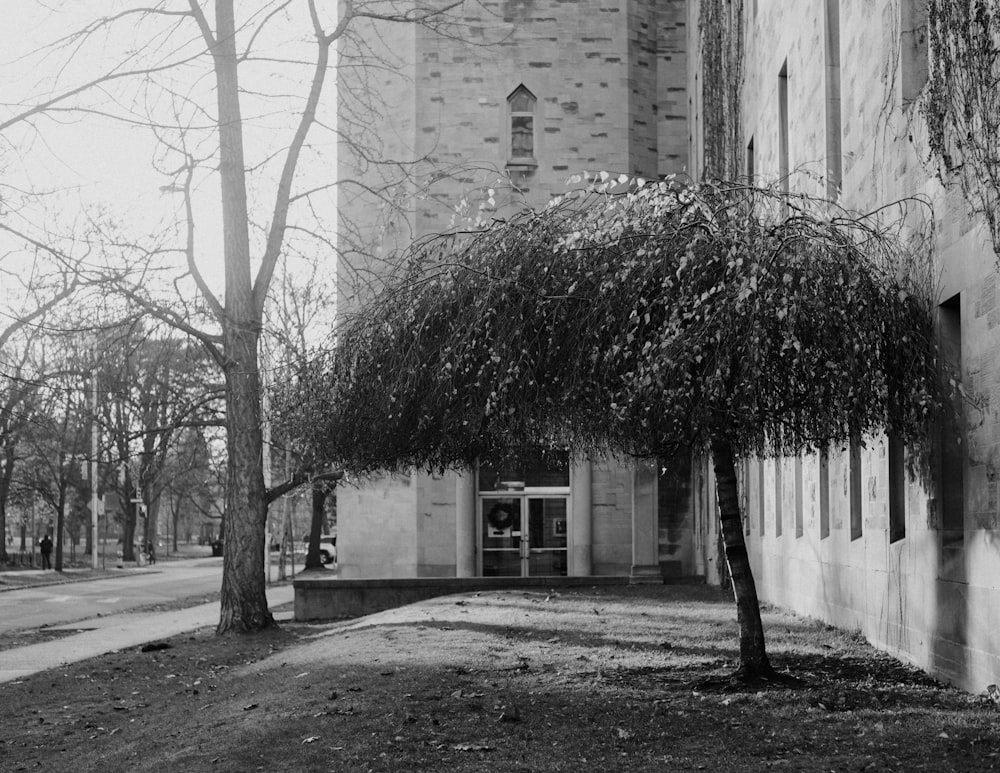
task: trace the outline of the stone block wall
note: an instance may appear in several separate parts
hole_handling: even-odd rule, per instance
[[[338,488],[338,569],[340,576],[349,579],[373,577],[408,577],[417,576],[419,548],[417,474],[409,475],[387,475],[367,480],[341,484]],[[451,551],[454,557],[454,538]]]
[[[341,108],[359,116],[342,127],[359,138],[374,138],[389,158],[411,161],[412,187],[399,187],[411,217],[390,227],[385,207],[347,182],[353,178],[383,186],[385,169],[358,158],[344,142],[340,146],[342,190],[339,206],[345,220],[371,223],[367,233],[387,255],[393,249],[404,248],[414,236],[447,230],[480,213],[479,204],[491,198],[485,191],[494,189],[494,203],[481,212],[501,215],[525,204],[539,206],[566,190],[566,179],[584,170],[634,173],[649,176],[683,171],[686,115],[683,44],[686,19],[682,0],[581,0],[570,5],[559,0],[534,0],[530,2],[507,2],[465,9],[462,40],[442,37],[428,30],[398,25],[380,28],[376,53],[394,63],[384,74],[344,73],[345,85],[369,85],[385,108],[372,111],[367,124],[356,100],[344,98]],[[507,97],[521,84],[537,98],[534,165],[510,167]],[[361,29],[366,41],[376,37]]]
[[[416,475],[417,481],[417,577],[447,577],[456,575],[456,473],[446,472],[440,475],[421,472]]]
[[[964,482],[964,530],[955,542],[944,539],[943,520],[955,516],[941,496],[941,486],[955,484],[940,475],[928,488],[906,479],[903,490],[905,537],[889,541],[889,490],[894,480],[885,437],[867,437],[859,459],[861,535],[851,534],[850,459],[846,449],[829,449],[829,534],[821,533],[819,457],[801,458],[801,485],[797,488],[795,460],[751,460],[746,467],[744,498],[748,506],[745,532],[761,598],[862,633],[875,644],[969,690],[982,691],[1000,672],[1000,637],[995,618],[1000,607],[997,470],[1000,457],[1000,416],[994,396],[1000,387],[996,260],[986,241],[984,227],[972,219],[958,191],[942,187],[928,161],[925,128],[918,109],[903,100],[900,85],[907,76],[900,55],[900,7],[910,2],[877,3],[870,0],[839,0],[843,171],[841,204],[862,213],[906,197],[923,196],[931,207],[914,209],[934,225],[934,274],[939,277],[939,301],[961,297],[961,380],[977,402],[965,409],[966,433],[959,474]],[[825,2],[803,3],[792,0],[745,2],[746,40],[742,124],[747,143],[753,137],[755,169],[764,182],[778,179],[780,132],[787,131],[791,189],[824,195],[828,122]],[[788,124],[783,128],[778,121],[778,72],[787,62]],[[802,535],[795,530],[795,512],[801,507]],[[692,137],[692,152],[697,154],[697,137]]]
[[[686,2],[680,0],[502,0],[464,9],[462,39],[444,38],[425,29],[396,25],[357,29],[361,44],[348,43],[344,52],[356,54],[370,46],[369,58],[382,59],[391,66],[370,72],[362,69],[343,69],[340,128],[366,146],[379,148],[380,157],[400,161],[408,179],[391,180],[390,167],[373,163],[341,142],[339,208],[345,229],[340,242],[339,311],[350,314],[373,282],[392,270],[392,257],[415,237],[468,226],[470,218],[502,216],[526,205],[538,207],[565,191],[567,178],[582,171],[642,174],[647,177],[683,171],[686,148],[685,56]],[[396,480],[378,480],[364,489],[346,489],[338,514],[343,576],[400,576],[406,566],[413,576],[455,573],[454,479],[419,475],[410,488]],[[627,574],[632,563],[630,471],[612,465],[595,469],[593,484],[593,573]],[[535,96],[534,164],[510,165],[508,96],[521,84]],[[661,516],[665,555],[675,558],[685,534],[668,515]],[[399,519],[397,532],[388,537],[384,513]]]
[[[632,562],[632,473],[628,467],[606,461],[594,463],[592,469],[592,522],[593,526],[592,571],[594,575],[628,575]]]

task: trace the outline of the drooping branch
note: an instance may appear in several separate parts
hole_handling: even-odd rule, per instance
[[[344,476],[344,470],[339,471],[315,474],[311,474],[307,472],[301,472],[297,473],[284,482],[267,490],[266,495],[266,501],[269,504],[284,495],[307,483],[315,481],[335,482],[341,480]]]
[[[738,453],[794,453],[885,426],[901,434],[913,448],[925,447],[940,398],[928,265],[896,239],[894,227],[863,215],[830,217],[830,204],[748,186],[705,185],[689,188],[662,182],[622,195],[568,203],[519,216],[477,234],[419,244],[410,273],[400,276],[342,332],[334,362],[307,363],[283,405],[293,432],[328,463],[360,472],[409,466],[448,467],[540,442],[615,453],[669,455],[723,435]]]

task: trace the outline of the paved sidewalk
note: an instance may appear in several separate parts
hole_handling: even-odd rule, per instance
[[[83,620],[60,626],[54,626],[49,630],[72,630],[81,632],[47,642],[0,651],[0,684],[113,651],[135,646],[205,627],[217,625],[221,608],[217,601],[180,610],[150,613],[122,613]],[[294,588],[290,585],[267,588],[268,603],[273,607],[291,602],[294,598]]]

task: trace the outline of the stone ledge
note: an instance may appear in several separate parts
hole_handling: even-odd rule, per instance
[[[467,578],[445,577],[424,578],[340,579],[336,577],[299,575],[294,581],[294,619],[299,622],[353,618],[439,596],[478,591],[495,590],[579,588],[601,586],[625,586],[629,584],[629,576],[611,576],[477,577]]]

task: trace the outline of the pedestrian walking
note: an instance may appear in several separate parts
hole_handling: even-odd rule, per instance
[[[156,564],[156,559],[154,549],[154,545],[152,541],[147,541],[146,546],[147,559],[149,564]]]
[[[51,555],[53,544],[50,536],[47,534],[40,540],[39,547],[41,555],[42,570],[51,569],[50,555]]]

